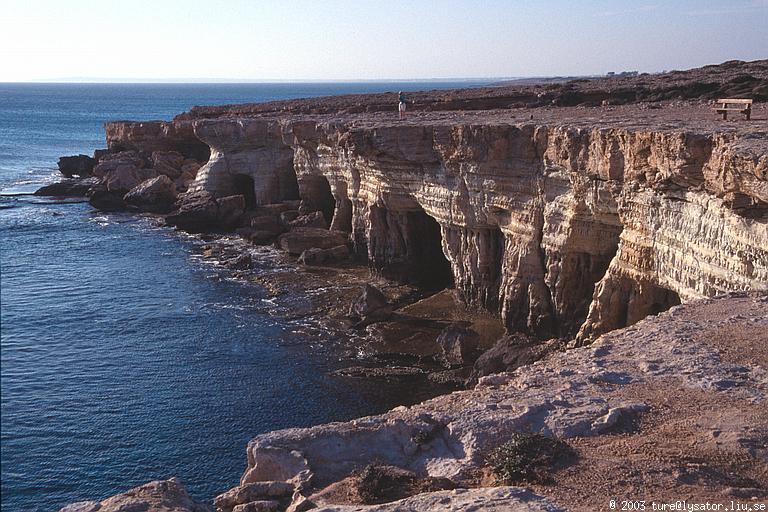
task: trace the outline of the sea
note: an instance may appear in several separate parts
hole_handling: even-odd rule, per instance
[[[102,499],[153,479],[180,478],[195,499],[206,501],[237,484],[246,464],[246,444],[257,434],[280,428],[301,427],[378,413],[415,399],[400,387],[330,376],[332,370],[346,364],[330,337],[295,320],[273,316],[263,304],[270,299],[259,286],[239,281],[200,257],[202,240],[162,227],[150,217],[99,213],[82,200],[56,200],[29,195],[40,186],[59,179],[55,165],[59,156],[91,152],[104,146],[104,121],[168,119],[194,106],[254,102],[351,93],[425,90],[483,85],[469,82],[354,82],[346,83],[149,84],[0,84],[0,359],[2,511],[54,511],[73,501]]]

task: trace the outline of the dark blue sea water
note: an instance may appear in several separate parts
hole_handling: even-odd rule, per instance
[[[84,203],[69,203],[9,194],[32,190],[55,177],[55,163],[59,155],[86,153],[104,145],[101,123],[113,119],[168,119],[194,105],[222,104],[358,92],[390,91],[462,86],[467,83],[354,83],[346,84],[226,84],[210,85],[0,84],[0,194],[0,250],[1,418],[2,510],[49,511],[76,500],[102,498],[152,479],[180,476],[195,497],[206,500],[236,484],[245,466],[245,443],[256,434],[278,428],[309,425],[375,413],[412,399],[385,385],[351,384],[327,374],[341,363],[332,343],[318,332],[268,314],[261,289],[235,281],[198,258],[200,241],[157,226],[148,218],[97,213]]]

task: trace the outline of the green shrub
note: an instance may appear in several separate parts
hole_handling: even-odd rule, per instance
[[[570,457],[573,453],[572,449],[564,443],[538,433],[514,433],[509,440],[493,450],[488,457],[487,461],[497,480],[506,485],[512,485],[519,482],[541,482],[549,480],[549,474],[556,461],[560,459]]]

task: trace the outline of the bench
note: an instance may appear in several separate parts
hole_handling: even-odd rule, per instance
[[[752,99],[735,99],[732,98],[728,99],[718,99],[717,102],[721,105],[713,110],[723,115],[723,120],[727,120],[728,111],[739,112],[746,115],[746,120],[750,120],[751,114],[751,108],[753,101]]]

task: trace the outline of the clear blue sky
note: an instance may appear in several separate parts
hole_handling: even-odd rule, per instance
[[[4,0],[0,6],[0,82],[81,77],[108,79],[195,79],[313,80],[493,77],[593,74],[625,70],[655,71],[686,68],[733,59],[751,60],[768,57],[768,0],[672,0],[666,1],[536,0],[354,0],[178,0]]]

